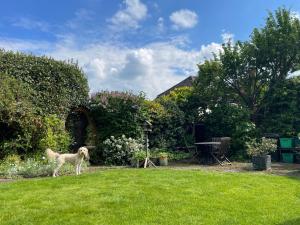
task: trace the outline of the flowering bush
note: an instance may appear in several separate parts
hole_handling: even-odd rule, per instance
[[[120,136],[122,137],[116,138],[114,136],[110,136],[112,137],[106,139],[103,143],[103,155],[105,159],[105,163],[107,164],[114,165],[127,165],[129,164],[134,152],[141,151],[139,150],[143,149],[143,144],[141,144],[141,141],[132,138],[128,138],[124,135]]]
[[[268,154],[269,153],[276,151],[277,147],[277,141],[274,139],[270,139],[262,138],[261,142],[256,139],[251,139],[250,141],[246,142],[247,150],[248,155],[253,156],[263,156]]]

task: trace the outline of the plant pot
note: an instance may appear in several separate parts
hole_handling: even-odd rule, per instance
[[[168,166],[168,158],[166,157],[160,157],[159,160],[159,165],[162,166]]]
[[[270,170],[271,168],[271,157],[270,155],[266,155],[264,156],[253,156],[252,161],[254,171],[255,170]]]

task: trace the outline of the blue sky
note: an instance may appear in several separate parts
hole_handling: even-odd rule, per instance
[[[88,79],[91,93],[102,90],[131,90],[135,92],[144,91],[150,99],[187,76],[197,74],[197,64],[211,57],[213,52],[218,52],[223,41],[247,40],[254,27],[261,27],[268,12],[282,6],[289,8],[298,18],[300,10],[300,0],[212,0],[208,1],[196,0],[89,0],[3,0],[1,5],[0,26],[0,47],[9,50],[28,52],[39,55],[47,55],[62,60],[71,58],[76,60],[83,69]]]

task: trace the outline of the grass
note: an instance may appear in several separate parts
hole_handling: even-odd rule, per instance
[[[45,178],[20,181],[0,184],[0,224],[22,225],[29,224],[101,224],[105,225],[116,224],[140,225],[145,224],[198,224],[239,225],[246,224],[253,225],[264,224],[292,225],[300,224],[300,179],[255,173],[225,173],[194,170],[148,169],[116,169],[97,172],[80,176],[69,176],[54,178]]]

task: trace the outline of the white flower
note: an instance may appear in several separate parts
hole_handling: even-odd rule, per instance
[[[208,108],[204,111],[208,114],[210,114],[212,111]]]

